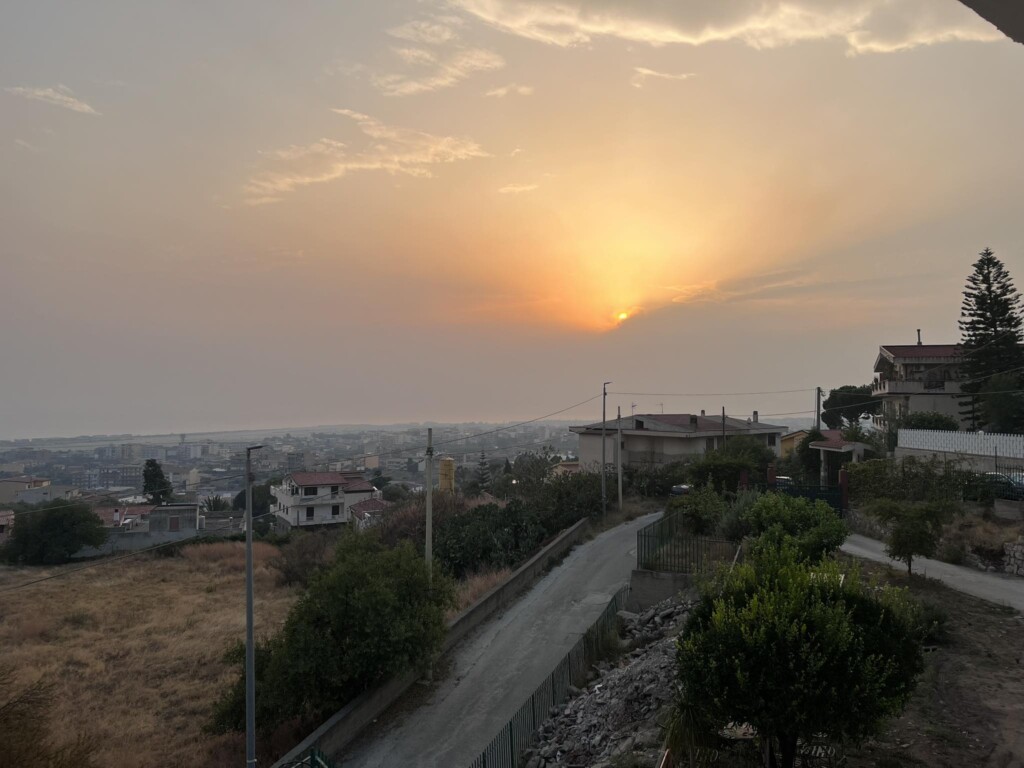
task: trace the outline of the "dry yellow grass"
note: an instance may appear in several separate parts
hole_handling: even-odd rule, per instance
[[[471,575],[456,585],[456,607],[448,613],[449,620],[467,608],[482,597],[488,592],[509,578],[512,572],[508,567],[500,570],[487,571]]]
[[[221,660],[228,643],[244,638],[244,549],[240,541],[186,547],[179,558],[140,556],[0,595],[0,642],[5,662],[15,667],[19,683],[28,683],[42,676],[56,684],[52,728],[71,737],[76,730],[98,737],[97,763],[108,768],[190,767],[224,764],[212,758],[209,750],[224,747],[226,741],[202,733],[215,700],[237,673]],[[269,561],[278,553],[275,547],[258,542],[255,549],[256,633],[269,635],[280,627],[298,592],[278,586]],[[0,589],[76,566],[43,569],[0,568]]]

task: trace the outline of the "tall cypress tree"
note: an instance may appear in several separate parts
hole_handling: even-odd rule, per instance
[[[987,394],[997,391],[1001,393],[1008,389],[1019,389],[1024,367],[1024,349],[1021,345],[1024,336],[1020,314],[1020,296],[1003,264],[988,247],[980,254],[966,283],[959,324],[962,336],[961,374],[966,380],[961,389],[972,396],[961,401],[961,415],[969,421],[973,430],[982,427],[999,431],[1017,431],[1024,426],[1024,406],[1019,395]]]
[[[491,475],[490,466],[483,451],[481,451],[477,471],[477,481],[481,490],[487,490],[491,484]]]

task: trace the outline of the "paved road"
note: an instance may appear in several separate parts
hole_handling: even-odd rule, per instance
[[[656,513],[603,533],[593,540],[579,546],[502,614],[484,625],[453,651],[450,674],[433,689],[425,703],[404,715],[368,743],[357,743],[341,763],[346,768],[464,768],[478,755],[595,620],[635,567],[636,530],[656,518]]]
[[[914,572],[936,579],[958,591],[996,603],[1010,606],[1024,613],[1024,578],[981,571],[924,558],[915,558],[913,562]],[[894,563],[885,553],[885,545],[881,542],[861,535],[851,534],[841,548],[845,552],[852,555],[905,568],[904,563]]]

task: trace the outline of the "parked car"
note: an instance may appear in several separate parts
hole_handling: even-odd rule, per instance
[[[691,489],[691,486],[687,484],[678,484],[672,486],[670,490],[670,495],[677,496],[688,495]]]
[[[1014,500],[1024,499],[1024,473],[1014,473],[988,472],[976,476],[975,481],[965,490],[965,498],[972,500],[978,500],[984,495],[990,495],[990,498]]]

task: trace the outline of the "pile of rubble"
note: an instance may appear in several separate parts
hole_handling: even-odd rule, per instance
[[[674,597],[638,614],[620,611],[626,647],[632,649],[611,664],[602,661],[594,666],[585,690],[570,688],[571,700],[562,707],[552,708],[549,719],[541,725],[538,743],[525,755],[527,768],[545,768],[552,766],[607,768],[629,757],[642,764],[656,765],[663,737],[659,716],[670,706],[674,696],[675,666],[675,637],[684,625],[694,602]]]

